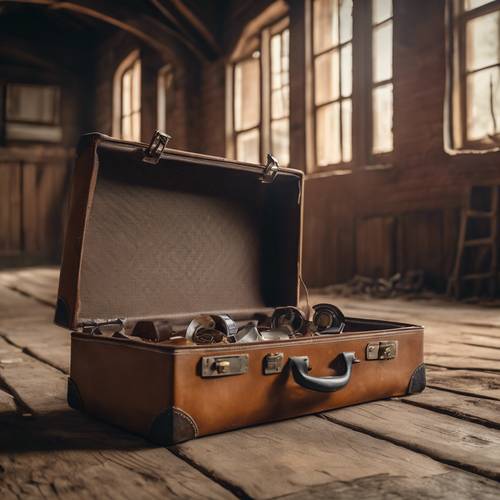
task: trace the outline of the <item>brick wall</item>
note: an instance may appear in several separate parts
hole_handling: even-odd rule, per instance
[[[412,269],[424,269],[428,285],[442,290],[453,264],[457,239],[459,212],[467,186],[472,183],[500,181],[499,154],[471,155],[448,155],[443,150],[443,114],[446,74],[444,2],[395,0],[394,62],[394,151],[391,168],[376,171],[360,168],[347,175],[314,173],[308,176],[306,182],[303,275],[309,286],[320,286],[349,279],[355,274],[384,275]],[[173,61],[176,75],[176,111],[169,121],[168,130],[174,137],[171,146],[216,155],[225,155],[225,69],[227,60],[245,25],[268,5],[269,1],[229,2],[227,9],[222,12],[224,31],[218,34],[223,52],[218,59],[201,61],[192,56],[180,57]],[[96,52],[95,93],[89,99],[94,102],[96,129],[109,133],[111,128],[112,77],[115,67],[135,47],[141,48],[149,76],[143,81],[144,107],[148,116],[142,121],[146,141],[156,119],[155,56],[127,34],[116,33]],[[290,0],[292,58],[291,66],[292,96],[292,165],[302,169],[305,163],[304,100],[305,73],[302,55],[304,44],[302,30],[303,0]]]

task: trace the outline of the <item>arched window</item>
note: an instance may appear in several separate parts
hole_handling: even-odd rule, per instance
[[[116,70],[114,78],[113,122],[113,135],[125,140],[140,141],[141,137],[141,64],[139,55],[139,51],[134,51],[125,58]]]
[[[247,26],[233,54],[232,62],[228,69],[228,110],[227,121],[228,125],[227,150],[228,156],[244,161],[259,163],[265,158],[266,153],[271,152],[284,167],[290,163],[289,151],[289,39],[288,18],[283,17],[287,11],[286,3],[280,1],[274,3],[260,16]]]
[[[168,64],[162,67],[158,73],[157,88],[157,128],[162,131],[167,131],[172,119],[172,115],[175,107],[174,82],[174,76],[172,66]]]

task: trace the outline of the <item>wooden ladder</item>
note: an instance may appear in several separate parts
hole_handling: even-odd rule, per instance
[[[491,297],[495,295],[498,276],[497,265],[497,255],[498,249],[497,244],[498,214],[499,200],[498,185],[477,186],[477,188],[490,189],[490,205],[489,210],[476,210],[472,208],[472,195],[474,186],[469,189],[468,196],[467,208],[462,210],[460,225],[458,247],[453,271],[448,283],[448,288],[447,293],[454,296],[458,299],[461,297],[463,289],[463,282],[475,282],[475,287],[476,293],[479,291],[481,282],[488,281],[489,285],[488,290]],[[479,249],[485,249],[490,248],[488,269],[483,272],[479,272],[467,274],[462,274],[463,270],[463,261],[465,249],[469,247],[475,247]],[[486,237],[471,239],[467,239],[467,235],[468,223],[475,219],[484,219],[489,220],[490,234]]]

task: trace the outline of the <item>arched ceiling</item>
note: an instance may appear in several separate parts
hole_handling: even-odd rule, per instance
[[[206,14],[214,9],[207,9],[207,2],[188,2],[184,0],[72,0],[68,1],[50,0],[0,0],[0,37],[22,40],[27,42],[40,40],[43,44],[60,48],[62,62],[68,58],[64,53],[95,46],[101,40],[114,31],[123,30],[135,36],[143,42],[169,58],[173,58],[183,52],[202,60],[211,60],[221,53],[213,18]],[[217,5],[224,11],[225,0],[215,0],[210,6]],[[70,55],[68,63],[72,63]]]

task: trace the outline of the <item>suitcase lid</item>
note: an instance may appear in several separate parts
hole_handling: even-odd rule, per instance
[[[73,329],[92,322],[121,318],[188,318],[202,312],[221,312],[240,317],[271,307],[298,303],[302,214],[302,172],[278,167],[271,160],[266,167],[164,148],[164,134],[156,135],[150,145],[128,142],[94,133],[82,136],[78,149],[61,271],[55,321],[58,325]]]

